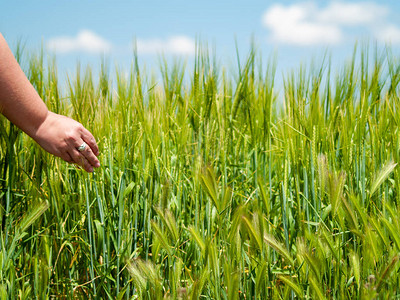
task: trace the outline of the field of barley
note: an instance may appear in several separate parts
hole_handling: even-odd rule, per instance
[[[22,53],[19,47],[14,52],[23,65],[27,75],[50,110],[76,119],[93,133],[99,143],[101,168],[89,174],[46,153],[27,136],[0,115],[0,299],[371,299],[378,296],[383,299],[400,298],[400,169],[396,166],[400,159],[400,61],[389,48],[355,47],[353,56],[339,65],[333,65],[326,59],[275,75],[275,60],[263,61],[257,50],[252,48],[245,59],[237,59],[237,66],[224,66],[206,48],[198,46],[193,63],[160,61],[159,76],[140,67],[135,53],[130,70],[114,69],[99,59],[101,74],[93,74],[89,67],[80,68],[64,82],[60,82],[55,60],[42,53]]]

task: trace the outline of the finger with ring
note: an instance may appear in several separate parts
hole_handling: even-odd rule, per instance
[[[82,145],[81,145],[76,149],[81,152],[85,150],[87,146],[86,142],[83,142]]]

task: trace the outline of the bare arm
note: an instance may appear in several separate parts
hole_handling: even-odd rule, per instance
[[[33,136],[45,119],[48,113],[47,107],[41,99],[34,88],[26,77],[13,55],[1,33],[0,36],[0,111],[13,123],[29,135]]]
[[[47,151],[52,154],[62,158],[66,161],[71,163],[75,163],[83,167],[88,172],[93,171],[93,167],[99,167],[100,164],[96,156],[99,154],[97,145],[95,140],[91,133],[78,122],[67,117],[50,112],[34,88],[26,77],[13,55],[1,33],[0,34],[0,112],[13,123],[30,136],[41,146]],[[77,148],[85,142],[89,146],[84,150],[80,152]]]

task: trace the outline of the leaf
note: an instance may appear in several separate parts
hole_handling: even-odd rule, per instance
[[[123,193],[123,198],[127,197],[132,191],[135,185],[134,181],[133,183],[132,181],[126,188]]]
[[[200,180],[203,187],[204,188],[211,199],[217,210],[220,214],[221,210],[220,204],[218,200],[217,189],[217,183],[215,177],[214,171],[213,171],[212,167],[207,167],[205,171],[200,174]]]
[[[282,281],[294,291],[300,299],[304,299],[301,287],[295,282],[294,281],[291,277],[287,276],[285,276],[279,275],[278,278]]]
[[[317,296],[315,299],[326,299],[326,298],[320,288],[321,283],[317,280],[313,277],[315,276],[310,276],[309,280],[313,289]]]
[[[385,218],[382,218],[381,220],[383,224],[389,232],[393,239],[398,251],[400,251],[400,237],[398,228],[397,228]]]
[[[165,213],[159,208],[155,208],[156,211],[161,220],[164,225],[168,230],[169,233],[172,238],[174,243],[178,242],[179,236],[178,230],[175,218],[172,213],[168,210],[165,211]]]
[[[266,262],[264,261],[263,260],[258,268],[256,275],[256,293],[257,295],[261,293],[261,289],[264,284],[265,284],[267,277],[266,275],[268,266]]]
[[[270,200],[265,191],[265,189],[262,182],[261,178],[258,178],[258,185],[260,192],[261,197],[266,211],[266,215],[269,216],[270,204]]]
[[[202,252],[204,252],[206,247],[205,244],[204,239],[200,236],[200,232],[195,228],[192,226],[190,226],[189,229],[189,231],[197,244],[200,248]]]
[[[360,287],[360,277],[361,279],[360,272],[360,259],[357,253],[353,251],[351,251],[350,254],[350,262],[352,266],[354,276],[356,280],[358,287]]]
[[[46,200],[35,207],[24,217],[19,226],[19,232],[22,233],[40,217],[49,207],[49,204]]]
[[[172,254],[171,248],[166,238],[166,236],[165,234],[160,228],[155,221],[151,221],[151,225],[153,229],[154,234],[156,235],[164,249],[168,252],[169,255],[173,255]]]
[[[242,220],[246,226],[251,238],[255,241],[260,250],[262,251],[262,240],[259,234],[259,232],[256,232],[256,230],[250,221],[246,216],[242,216]]]
[[[207,281],[209,276],[209,272],[207,268],[204,268],[202,273],[199,279],[194,282],[192,286],[190,294],[191,294],[190,300],[191,299],[200,299],[201,293]]]
[[[370,192],[370,196],[371,196],[376,192],[379,187],[388,177],[392,172],[396,166],[398,164],[391,161],[390,161],[382,168],[376,176],[375,179],[371,185]]]
[[[271,235],[266,233],[264,236],[264,238],[265,242],[273,248],[289,261],[289,262],[291,266],[294,266],[294,261],[290,254],[286,248],[285,246],[284,246],[280,243]]]
[[[387,266],[383,271],[376,286],[376,291],[377,289],[378,293],[382,286],[382,283],[389,277],[391,273],[394,269],[398,263],[399,261],[400,256],[399,255],[395,255],[391,260]]]

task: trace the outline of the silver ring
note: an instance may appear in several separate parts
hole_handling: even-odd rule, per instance
[[[87,146],[87,145],[84,141],[83,144],[78,147],[77,150],[81,152],[85,150]]]

